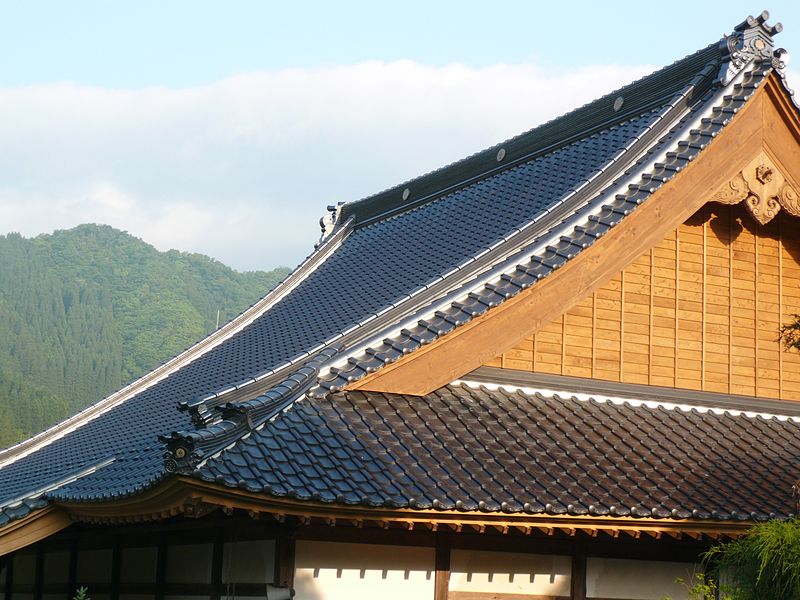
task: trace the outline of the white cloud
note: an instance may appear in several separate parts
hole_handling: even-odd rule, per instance
[[[786,74],[787,82],[791,89],[793,90],[798,94],[800,94],[800,89],[797,87],[800,86],[800,72],[796,69],[790,68],[786,68]]]
[[[5,146],[0,156],[0,232],[19,231],[27,236],[85,222],[103,222],[128,231],[159,247],[203,252],[241,269],[267,268],[280,264],[293,265],[309,252],[318,234],[317,222],[327,204],[359,198],[462,157],[565,112],[652,70],[651,66],[593,66],[559,72],[547,71],[533,65],[497,65],[481,69],[455,64],[440,68],[404,61],[389,63],[369,62],[356,65],[246,73],[199,88],[118,90],[62,84],[0,89],[0,138]]]

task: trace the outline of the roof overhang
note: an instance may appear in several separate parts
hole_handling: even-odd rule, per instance
[[[66,528],[73,522],[68,512],[62,508],[51,505],[35,511],[20,519],[12,521],[0,530],[0,557],[37,542]]]
[[[407,509],[373,508],[274,497],[181,476],[168,480],[150,491],[122,500],[100,503],[60,503],[60,508],[74,520],[99,524],[161,520],[179,515],[198,518],[219,510],[228,515],[240,510],[255,519],[264,517],[283,522],[289,517],[296,518],[301,524],[322,523],[332,526],[337,525],[434,531],[515,533],[528,534],[538,530],[549,535],[560,532],[570,535],[582,534],[591,537],[604,533],[614,538],[624,535],[635,538],[645,535],[657,539],[661,537],[703,539],[735,538],[746,532],[755,523],[750,520],[679,519],[581,516],[467,511],[448,511],[429,509]]]

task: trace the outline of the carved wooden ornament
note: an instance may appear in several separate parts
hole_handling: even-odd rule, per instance
[[[794,186],[788,181],[770,158],[763,151],[730,181],[719,189],[712,197],[712,201],[733,205],[743,201],[751,215],[762,225],[773,219],[782,208],[790,214],[800,217],[800,196]]]

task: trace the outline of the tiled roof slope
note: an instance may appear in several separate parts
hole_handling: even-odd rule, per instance
[[[66,470],[113,455],[119,457],[115,470],[129,457],[133,464],[106,493],[130,494],[162,474],[162,449],[157,436],[193,428],[189,416],[175,409],[177,404],[237,383],[285,361],[355,325],[485,249],[512,228],[536,215],[568,190],[573,180],[582,181],[655,120],[658,114],[652,112],[562,149],[554,154],[483,181],[467,189],[403,215],[354,231],[332,255],[291,293],[252,325],[159,383],[66,436],[25,457],[0,469],[0,502],[57,476]],[[461,218],[469,214],[469,223]]]
[[[770,30],[761,17],[738,29],[733,43],[726,39],[607,97],[508,142],[500,152],[493,149],[408,184],[409,194],[380,196],[340,208],[313,266],[292,275],[292,287],[249,324],[143,391],[87,419],[72,423],[60,435],[18,453],[0,454],[0,508],[38,490],[62,499],[97,500],[137,493],[166,476],[168,467],[184,472],[263,423],[284,406],[305,395],[317,378],[312,371],[324,374],[314,394],[323,395],[477,316],[561,265],[620,220],[705,147],[716,132],[720,131],[779,62],[772,54]],[[755,55],[741,45],[757,33],[769,42],[765,51]],[[174,452],[183,442],[193,460],[176,466]],[[81,472],[70,484],[59,484],[63,473]],[[166,464],[161,438],[169,440]],[[246,400],[235,407],[225,405],[231,400]],[[417,311],[433,314],[420,321]]]
[[[424,397],[353,391],[298,402],[267,426],[201,467],[197,473],[208,481],[282,497],[365,506],[518,513],[738,520],[785,517],[796,511],[791,488],[800,476],[800,417],[780,418],[665,403],[570,397],[569,392],[555,393],[462,383],[450,385]]]

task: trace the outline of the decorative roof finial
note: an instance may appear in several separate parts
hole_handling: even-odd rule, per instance
[[[768,25],[769,12],[765,10],[756,17],[750,16],[734,28],[734,32],[722,39],[723,51],[728,55],[722,67],[718,80],[720,84],[725,85],[742,69],[744,65],[754,60],[770,61],[775,69],[784,69],[786,52],[781,49],[775,51],[772,37],[782,31],[783,27],[780,22],[773,25]]]
[[[747,19],[734,28],[735,31],[740,32],[754,32],[759,31],[763,32],[766,36],[770,37],[779,33],[782,31],[783,27],[781,23],[776,23],[775,25],[771,26],[766,23],[770,16],[768,11],[764,10],[758,17],[748,16]]]
[[[327,208],[327,213],[321,217],[319,222],[321,230],[321,237],[317,244],[318,247],[334,230],[338,222],[343,202],[340,202],[335,205],[329,205]]]

